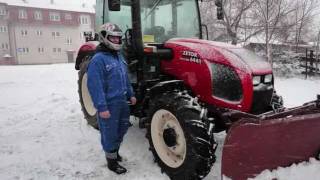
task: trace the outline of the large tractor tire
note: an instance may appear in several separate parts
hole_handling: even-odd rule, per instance
[[[98,125],[97,121],[96,116],[97,111],[94,106],[90,95],[88,90],[87,83],[87,68],[91,58],[91,56],[85,56],[82,63],[81,63],[79,72],[78,73],[78,78],[79,76],[78,83],[78,90],[81,107],[83,112],[84,116],[88,123],[90,125],[96,129],[98,129]]]
[[[212,133],[209,133],[209,123],[203,120],[206,115],[203,108],[198,104],[194,98],[185,93],[177,92],[171,92],[158,95],[150,100],[148,119],[146,123],[147,132],[146,136],[149,140],[150,148],[155,158],[162,171],[166,173],[172,180],[195,180],[204,178],[210,171],[212,166],[215,161],[215,157],[214,153],[216,144]]]

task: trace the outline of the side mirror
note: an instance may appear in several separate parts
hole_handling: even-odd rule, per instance
[[[217,7],[217,19],[219,20],[223,20],[224,19],[223,6],[223,0],[215,0],[215,4]]]
[[[125,45],[131,48],[132,48],[133,44],[132,40],[133,42],[132,35],[132,29],[128,29],[126,30],[124,36],[125,34],[125,40],[124,38],[125,42],[124,41]]]
[[[83,34],[85,38],[85,40],[86,42],[91,41],[93,40],[93,36],[92,32],[88,31],[89,32],[84,32]]]
[[[121,7],[120,0],[108,0],[108,6],[110,11],[120,11],[121,9]]]
[[[94,41],[99,41],[99,37],[98,33],[95,33],[94,36]]]
[[[84,32],[83,34],[85,38],[86,42],[91,41],[98,41],[99,39],[98,33],[95,33],[94,36],[92,32]]]

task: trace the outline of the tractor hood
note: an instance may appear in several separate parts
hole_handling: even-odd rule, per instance
[[[197,54],[201,60],[205,59],[210,62],[225,64],[243,71],[251,71],[252,74],[257,75],[268,74],[272,73],[272,69],[270,64],[268,63],[266,59],[256,55],[255,53],[244,48],[239,47],[225,43],[204,40],[194,39],[179,39],[178,38],[167,41],[166,46],[172,47],[172,45],[182,47],[178,49],[187,50]]]

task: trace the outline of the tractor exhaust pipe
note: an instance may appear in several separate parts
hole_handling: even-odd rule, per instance
[[[132,38],[133,48],[136,54],[136,57],[138,61],[137,76],[137,78],[138,82],[142,82],[144,78],[143,71],[143,56],[144,58],[142,34],[141,25],[141,17],[140,13],[141,9],[140,4],[140,0],[131,0],[131,6],[132,26]]]
[[[143,55],[143,47],[142,34],[141,25],[141,21],[140,8],[141,10],[140,4],[140,0],[133,0],[131,1],[132,5],[131,9],[132,21],[132,33],[133,45],[138,57],[142,57]],[[138,61],[143,60],[139,58]]]

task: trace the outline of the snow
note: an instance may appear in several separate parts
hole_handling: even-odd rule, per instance
[[[288,168],[284,168],[280,167],[273,171],[267,170],[263,171],[261,174],[254,178],[256,180],[262,180],[281,179],[295,180],[310,179],[319,180],[320,178],[320,171],[319,173],[320,165],[320,161],[318,161],[312,158],[308,161],[310,162],[303,162],[299,164],[294,164]],[[254,179],[249,179],[252,180]]]
[[[48,9],[65,10],[70,11],[85,12],[94,13],[95,11],[94,7],[95,3],[95,0],[53,0],[54,4],[51,4],[51,0],[0,0],[0,3],[5,3],[9,5],[15,6],[30,7]]]
[[[66,179],[91,179],[98,180],[107,179],[126,180],[130,179],[137,180],[169,180],[167,176],[161,173],[160,169],[154,161],[152,153],[148,150],[149,145],[145,137],[145,130],[139,129],[136,120],[132,118],[134,126],[130,128],[120,151],[126,160],[122,163],[130,172],[121,176],[117,176],[107,170],[103,152],[100,145],[99,132],[88,126],[82,114],[78,100],[77,87],[77,72],[74,68],[74,64],[58,64],[53,65],[11,66],[0,66],[0,176],[0,180],[25,179],[45,180]],[[297,78],[285,79],[279,78],[276,82],[276,87],[289,106],[296,106],[315,98],[316,94],[320,92],[320,80],[306,80]],[[279,179],[320,179],[320,162],[311,158],[310,162],[306,162],[287,168],[280,168],[272,172],[267,170],[258,176],[257,179],[271,179],[275,177]],[[219,144],[216,154],[218,158],[206,180],[220,180],[221,145],[225,137],[225,133],[216,134],[216,139]]]
[[[284,99],[284,103],[285,107],[293,107],[303,105],[303,103],[305,103],[316,99],[316,95],[320,93],[320,80],[318,79],[313,78],[305,80],[306,79],[302,76],[300,77],[291,78],[289,79],[275,78],[275,90],[276,88],[278,94],[282,96]]]

